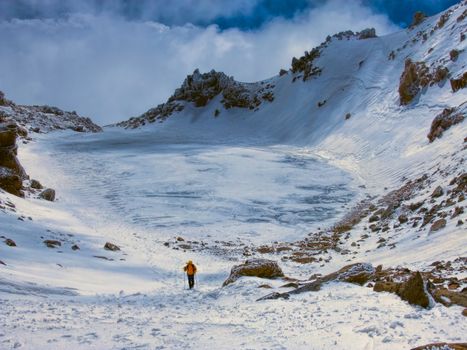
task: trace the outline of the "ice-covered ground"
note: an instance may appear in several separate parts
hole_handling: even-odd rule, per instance
[[[214,110],[220,107],[220,95],[203,108],[187,106],[183,112],[139,131],[106,130],[103,134],[79,135],[64,133],[41,136],[32,143],[20,147],[19,156],[29,175],[57,190],[58,200],[53,203],[32,199],[20,199],[0,193],[3,202],[8,198],[16,205],[16,214],[1,212],[0,234],[16,240],[17,248],[0,245],[0,259],[8,265],[0,267],[0,348],[53,349],[184,349],[188,348],[253,349],[403,349],[438,341],[466,341],[467,326],[460,306],[445,307],[439,304],[428,310],[414,308],[394,295],[374,292],[369,288],[333,283],[316,292],[275,301],[255,302],[270,291],[257,287],[265,281],[246,277],[225,288],[220,287],[238,257],[174,250],[162,244],[175,236],[212,242],[219,240],[258,243],[301,238],[310,230],[329,225],[364,195],[380,195],[426,173],[434,185],[447,186],[448,179],[435,169],[462,169],[465,153],[464,140],[467,127],[465,121],[446,131],[441,139],[429,144],[427,137],[433,118],[448,107],[465,108],[465,89],[454,93],[447,81],[422,90],[410,106],[399,106],[399,79],[407,57],[435,66],[446,65],[454,78],[464,73],[466,41],[458,41],[465,28],[465,21],[457,21],[467,6],[460,2],[442,28],[436,28],[439,16],[426,19],[419,27],[368,40],[333,40],[315,63],[324,70],[321,76],[306,82],[291,73],[268,80],[276,85],[274,103],[264,103],[257,112],[233,108],[214,118]],[[452,219],[443,230],[433,233],[415,228],[389,233],[397,246],[378,249],[376,236],[353,248],[350,244],[363,234],[366,222],[355,228],[343,244],[352,254],[322,253],[327,263],[302,265],[280,262],[288,276],[304,278],[314,273],[331,273],[351,261],[418,268],[442,259],[452,259],[467,254],[466,232]],[[181,267],[191,257],[201,270],[196,291],[185,291]],[[59,249],[48,249],[42,242],[44,238],[59,238],[63,243]],[[120,245],[122,252],[107,252],[102,247],[107,240]],[[461,53],[456,62],[449,59],[450,51],[455,48]],[[267,281],[278,292],[283,281]],[[82,248],[76,252],[70,249],[74,243]],[[430,188],[417,195],[428,197]]]
[[[96,221],[100,230],[112,222],[131,230],[138,230],[161,239],[180,236],[190,239],[217,240],[235,240],[240,237],[243,241],[266,242],[277,240],[292,240],[301,238],[313,228],[329,224],[354,197],[350,175],[299,148],[284,146],[242,146],[223,144],[144,144],[132,143],[138,136],[121,130],[88,136],[76,135],[61,138],[46,136],[42,141],[31,146],[31,160],[24,155],[25,163],[32,169],[35,164],[48,163],[35,177],[42,179],[58,190],[60,206],[70,208],[86,222]],[[32,154],[48,155],[46,160],[36,160]],[[124,146],[115,148],[116,139]],[[51,166],[56,170],[50,173]]]
[[[319,292],[295,297],[287,301],[256,302],[267,290],[257,287],[265,282],[255,278],[245,279],[224,288],[220,287],[234,262],[221,256],[172,250],[162,245],[165,240],[176,235],[210,241],[222,240],[264,242],[287,238],[301,238],[308,228],[325,223],[340,213],[342,206],[358,197],[356,184],[348,174],[329,165],[302,148],[277,146],[167,144],[142,147],[136,140],[139,134],[109,133],[94,135],[48,134],[21,149],[20,156],[29,173],[57,189],[58,199],[55,203],[11,198],[17,205],[18,213],[32,216],[19,225],[15,216],[2,217],[2,229],[19,245],[14,249],[2,250],[2,258],[8,262],[0,278],[0,348],[53,349],[71,348],[94,349],[184,349],[188,348],[251,349],[327,349],[331,347],[359,349],[400,349],[407,346],[436,341],[460,341],[466,329],[459,307],[446,308],[440,305],[430,310],[418,310],[393,295],[380,294],[359,286],[331,284]],[[196,262],[200,271],[197,290],[187,291],[181,267],[189,257]],[[57,251],[41,245],[41,232],[59,238],[65,242]],[[303,277],[313,271],[306,267],[284,264],[285,273]],[[122,246],[122,252],[108,252],[101,249],[106,240]],[[277,289],[283,281],[267,282]],[[69,249],[76,242],[81,249],[75,252]],[[345,262],[336,262],[327,268],[334,269]],[[114,261],[98,259],[96,255],[109,257]]]

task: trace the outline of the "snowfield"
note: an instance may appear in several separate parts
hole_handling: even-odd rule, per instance
[[[246,246],[300,240],[310,232],[331,227],[362,199],[372,200],[402,185],[406,180],[429,174],[431,185],[417,194],[413,201],[425,200],[438,184],[444,188],[453,176],[465,171],[467,127],[465,121],[446,130],[441,138],[429,143],[427,137],[433,118],[448,107],[458,107],[466,113],[467,89],[453,93],[448,81],[423,90],[410,106],[399,106],[398,85],[406,57],[448,66],[452,76],[459,76],[467,67],[465,52],[454,62],[449,60],[450,49],[465,50],[466,41],[458,41],[467,24],[455,20],[467,8],[465,2],[453,8],[446,24],[423,42],[416,33],[434,28],[440,16],[426,19],[420,26],[380,38],[332,40],[315,63],[323,69],[322,75],[305,82],[290,73],[266,80],[274,85],[275,102],[262,104],[257,112],[233,108],[212,116],[220,106],[219,95],[202,109],[189,105],[166,120],[131,131],[111,126],[96,134],[79,134],[68,131],[34,135],[34,141],[20,146],[18,155],[28,174],[58,192],[55,203],[29,197],[21,199],[0,191],[0,201],[13,203],[15,210],[0,210],[0,236],[15,240],[17,248],[0,244],[0,279],[0,349],[389,349],[408,349],[431,342],[466,342],[467,326],[462,306],[446,307],[436,302],[430,310],[412,306],[395,295],[345,283],[330,282],[319,291],[292,296],[289,300],[255,301],[271,291],[287,291],[284,280],[270,280],[248,277],[222,288],[232,266],[246,259],[241,250]],[[360,242],[359,238],[368,231],[368,220],[357,224],[339,246],[349,252],[322,251],[319,262],[308,264],[278,261],[287,276],[305,280],[315,273],[328,274],[352,262],[368,262],[375,265],[424,269],[433,262],[467,256],[466,228],[452,220],[442,230],[434,232],[418,227],[382,232]],[[187,290],[182,267],[191,258],[199,268],[196,290]],[[207,249],[175,249],[165,244],[178,238],[205,243]],[[54,249],[44,246],[43,239],[59,239],[63,245]],[[102,249],[107,241],[118,245],[122,250],[114,252]],[[379,237],[394,243],[378,248]],[[465,271],[456,275],[459,280],[467,278]],[[392,51],[398,52],[394,60],[387,60]],[[268,258],[280,260],[275,254],[264,255]],[[446,177],[439,169],[451,172]],[[458,219],[467,220],[465,212]]]

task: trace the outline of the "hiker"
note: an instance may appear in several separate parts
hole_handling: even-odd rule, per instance
[[[196,273],[197,269],[196,267],[191,260],[189,260],[184,268],[184,270],[187,274],[188,281],[189,285],[189,288],[192,289],[194,285],[194,277]]]

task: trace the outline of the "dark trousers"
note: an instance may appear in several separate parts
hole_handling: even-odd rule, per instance
[[[194,280],[194,275],[191,275],[187,274],[188,280],[189,288],[192,289],[195,283]]]

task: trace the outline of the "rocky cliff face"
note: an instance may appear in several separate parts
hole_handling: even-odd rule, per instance
[[[27,176],[23,168],[17,158],[17,148],[16,141],[18,133],[18,128],[15,123],[7,122],[0,122],[0,188],[10,193],[18,196],[22,196],[22,182]]]

